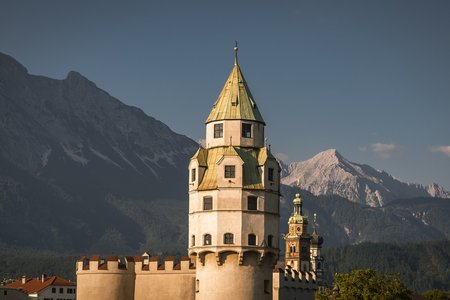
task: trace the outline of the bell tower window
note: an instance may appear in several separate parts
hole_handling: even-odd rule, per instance
[[[226,165],[225,167],[225,171],[224,176],[226,178],[235,178],[235,166]]]
[[[223,123],[219,123],[221,124],[214,124],[214,138],[222,138],[223,136]]]
[[[231,233],[225,233],[224,236],[224,244],[233,244],[234,242],[234,235]]]
[[[247,138],[252,138],[252,124],[247,123],[243,123],[242,126],[242,137]]]

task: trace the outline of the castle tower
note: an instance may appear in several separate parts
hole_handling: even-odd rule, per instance
[[[318,284],[318,286],[322,286],[323,284],[322,279],[323,281],[323,269],[324,259],[322,255],[321,256],[321,252],[323,241],[323,237],[321,236],[317,233],[316,222],[317,215],[318,214],[314,213],[314,228],[313,232],[311,236],[311,247],[310,251],[311,257],[310,256],[311,262],[311,268],[316,274],[316,280]]]
[[[189,255],[196,263],[196,299],[272,299],[272,270],[279,253],[278,235],[279,225],[279,204],[280,168],[278,163],[264,143],[264,122],[256,103],[248,87],[237,60],[238,47],[235,47],[235,61],[234,66],[206,121],[206,137],[205,148],[200,147],[191,159],[189,166]]]
[[[311,235],[307,232],[308,220],[307,216],[303,215],[302,206],[302,200],[299,193],[297,193],[293,202],[294,209],[288,222],[289,228],[289,232],[284,238],[286,243],[285,264],[298,271],[307,272],[311,271],[310,268],[310,257]]]

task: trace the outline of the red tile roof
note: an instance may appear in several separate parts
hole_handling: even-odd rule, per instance
[[[46,288],[50,286],[76,286],[76,283],[70,281],[57,276],[48,277],[42,282],[41,278],[37,278],[27,279],[25,284],[22,283],[21,279],[9,284],[5,287],[12,288],[16,288],[20,289],[28,294],[39,292]]]

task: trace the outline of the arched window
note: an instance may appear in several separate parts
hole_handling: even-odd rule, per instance
[[[204,238],[203,244],[206,245],[211,245],[211,243],[212,239],[210,234],[206,234],[205,233]]]
[[[234,242],[234,235],[231,233],[225,233],[224,236],[224,244],[233,244]]]
[[[248,237],[248,245],[256,245],[256,235],[254,234],[249,234]]]
[[[273,235],[268,235],[268,244],[267,242],[268,247],[273,247]]]

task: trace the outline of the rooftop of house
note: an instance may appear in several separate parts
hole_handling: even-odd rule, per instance
[[[30,278],[22,277],[22,279],[18,280],[6,285],[6,287],[20,289],[24,292],[28,294],[35,293],[39,292],[50,286],[71,286],[75,287],[76,283],[57,276],[52,276],[48,277],[43,275],[39,278]]]

